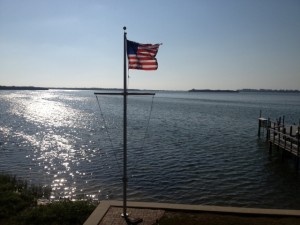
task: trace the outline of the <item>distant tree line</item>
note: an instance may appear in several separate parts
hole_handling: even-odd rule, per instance
[[[0,90],[48,90],[48,88],[39,87],[29,86],[0,86]]]
[[[242,89],[238,91],[243,92],[277,92],[292,93],[299,93],[300,91],[298,90],[282,89]]]
[[[103,90],[116,91],[120,91],[124,89],[114,88],[94,88],[96,87],[90,88],[75,88],[61,87],[48,88],[44,87],[24,86],[1,86],[0,84],[0,90],[47,90],[52,89],[71,90]],[[280,89],[244,89],[232,90],[228,90],[216,89],[218,90],[210,89],[192,89],[188,91],[191,92],[225,92],[229,93],[248,92],[269,92],[288,93],[300,93],[300,90]],[[139,89],[128,89],[131,91],[139,91]],[[163,91],[161,90],[154,90],[157,91]]]
[[[191,92],[220,92],[231,93],[248,92],[270,92],[287,93],[300,93],[300,91],[298,90],[279,89],[248,89],[230,90],[225,90],[219,89],[215,90],[211,89],[192,89],[188,91]]]

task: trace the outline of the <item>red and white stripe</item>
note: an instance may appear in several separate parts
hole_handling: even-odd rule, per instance
[[[158,67],[158,65],[157,61],[155,57],[158,51],[158,49],[160,44],[153,44],[155,45],[149,44],[139,44],[137,52],[137,54],[128,54],[128,63],[129,69],[151,70],[156,70]]]

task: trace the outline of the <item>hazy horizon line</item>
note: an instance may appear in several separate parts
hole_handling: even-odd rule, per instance
[[[183,90],[184,89],[179,90],[173,89],[146,89],[128,88],[128,90],[142,90],[163,91],[180,91],[184,92],[188,91],[192,91],[192,90],[196,92],[199,91],[242,91],[246,92],[257,91],[272,91],[277,92],[275,91],[288,92],[300,92],[300,90],[298,89],[285,89],[281,88],[281,89],[260,88],[250,88],[230,89],[218,89],[202,88],[198,89],[198,88],[187,89]],[[50,89],[79,90],[123,90],[123,88],[111,88],[113,87],[108,88],[98,87],[54,87],[44,86],[24,85],[0,85],[0,89],[11,88],[41,88]]]

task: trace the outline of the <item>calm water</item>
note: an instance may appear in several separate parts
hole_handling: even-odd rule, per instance
[[[298,123],[300,116],[300,94],[252,93],[183,93],[179,92],[167,93],[162,92],[155,95],[149,127],[148,119],[151,109],[152,97],[130,97],[128,105],[128,147],[129,185],[128,190],[129,200],[197,204],[300,209],[300,177],[291,158],[281,163],[280,151],[269,157],[267,144],[257,138],[257,119],[261,109],[264,116],[275,119],[284,114],[286,123]],[[11,173],[28,180],[32,183],[51,186],[53,192],[51,198],[56,199],[61,197],[78,198],[82,196],[95,199],[122,199],[122,97],[99,96],[100,109],[92,91],[64,91],[50,90],[48,91],[0,91],[0,171]]]

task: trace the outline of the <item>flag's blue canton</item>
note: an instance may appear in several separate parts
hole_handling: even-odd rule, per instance
[[[138,46],[139,44],[135,42],[129,41],[127,41],[127,54],[137,54]]]

